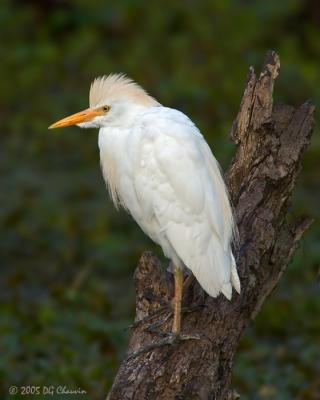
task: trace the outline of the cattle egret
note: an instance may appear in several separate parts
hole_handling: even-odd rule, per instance
[[[94,79],[90,89],[90,108],[65,118],[53,124],[48,128],[58,128],[76,124],[82,128],[100,128],[98,141],[103,175],[115,207],[121,206],[127,210],[142,229],[152,240],[161,246],[164,253],[172,262],[175,282],[172,335],[179,336],[181,328],[181,306],[183,287],[183,271],[185,267],[191,270],[200,285],[210,296],[215,297],[222,293],[230,301],[233,287],[240,294],[240,283],[231,246],[235,231],[235,225],[227,191],[217,162],[203,136],[191,120],[180,111],[163,106],[132,80],[121,74],[113,74]]]

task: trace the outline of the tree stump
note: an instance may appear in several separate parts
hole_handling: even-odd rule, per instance
[[[159,342],[159,335],[145,330],[147,324],[139,326],[133,330],[126,356],[123,360],[107,400],[132,400],[233,399],[238,396],[229,388],[231,378],[234,356],[239,342],[246,328],[259,311],[266,298],[277,284],[289,263],[302,235],[311,223],[309,218],[292,221],[288,219],[289,201],[301,168],[302,157],[309,144],[314,125],[314,106],[306,102],[296,109],[287,105],[273,105],[273,89],[280,65],[278,54],[269,51],[261,75],[257,77],[252,66],[249,71],[247,83],[238,114],[231,130],[231,138],[236,144],[236,152],[226,175],[226,180],[235,211],[239,232],[239,244],[235,252],[242,289],[240,296],[234,292],[231,303],[221,295],[217,298],[208,297],[196,282],[190,289],[185,300],[186,304],[199,306],[197,310],[183,315],[183,334],[200,334],[203,339],[185,341],[152,349],[152,344]],[[152,253],[144,253],[141,258],[134,277],[136,290],[136,320],[142,319],[163,305],[162,301],[170,301],[173,296],[172,276]],[[149,345],[150,350],[135,357],[130,356],[134,352]],[[172,318],[160,327],[165,332],[171,330]]]

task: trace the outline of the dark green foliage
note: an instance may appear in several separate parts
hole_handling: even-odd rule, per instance
[[[96,131],[83,131],[74,127],[58,131],[48,131],[46,127],[59,118],[86,107],[90,82],[96,76],[113,72],[124,72],[140,83],[163,104],[183,110],[198,124],[223,166],[227,165],[234,149],[227,136],[239,106],[248,66],[254,64],[259,67],[267,49],[272,48],[280,54],[282,66],[275,93],[278,100],[297,105],[309,98],[320,108],[320,9],[317,1],[289,0],[254,1],[226,0],[204,1],[119,2],[50,0],[2,1],[0,6],[1,50],[0,76],[1,138],[0,152],[1,200],[0,217],[1,239],[0,372],[1,398],[6,398],[10,384],[63,385],[87,390],[89,399],[101,399],[110,386],[119,360],[125,349],[128,336],[126,329],[134,314],[133,271],[142,250],[155,248],[124,212],[116,212],[107,197],[99,167]],[[236,360],[234,385],[247,399],[320,399],[319,291],[316,282],[320,256],[320,228],[316,223],[307,234],[295,260],[243,341]],[[318,130],[304,163],[304,170],[293,201],[292,214],[319,217],[319,168],[320,142]]]

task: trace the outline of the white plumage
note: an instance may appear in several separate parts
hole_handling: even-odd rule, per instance
[[[215,297],[221,292],[230,300],[233,286],[239,293],[240,285],[232,252],[230,247],[234,228],[233,216],[224,182],[217,162],[202,135],[189,118],[179,111],[156,104],[143,109],[135,115],[129,127],[118,126],[101,128],[99,134],[100,159],[105,179],[110,189],[112,199],[128,210],[145,233],[161,246],[165,255],[177,266],[186,266],[191,270],[202,287],[210,295]]]
[[[102,170],[112,198],[116,206],[120,205],[130,212],[134,219],[147,235],[162,247],[164,254],[172,261],[177,269],[185,266],[191,270],[202,287],[209,295],[215,297],[221,292],[230,300],[232,293],[232,286],[240,293],[240,284],[231,247],[235,226],[226,188],[217,162],[202,135],[189,118],[179,111],[162,106],[139,86],[121,74],[96,79],[91,86],[90,97],[90,109],[58,122],[51,127],[70,125],[71,117],[80,127],[100,127],[99,136],[99,145]]]

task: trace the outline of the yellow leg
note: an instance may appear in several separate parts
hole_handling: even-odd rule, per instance
[[[181,306],[182,302],[183,284],[183,273],[181,269],[179,268],[175,268],[174,271],[175,288],[174,303],[174,315],[172,331],[174,335],[179,335],[181,330]]]

